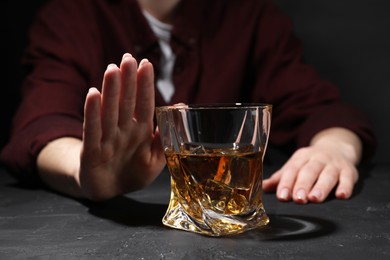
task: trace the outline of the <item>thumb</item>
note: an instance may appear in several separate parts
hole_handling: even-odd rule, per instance
[[[270,192],[275,191],[280,180],[281,176],[281,171],[279,170],[280,171],[276,171],[270,178],[266,179],[264,179],[262,183],[262,187],[264,192]]]

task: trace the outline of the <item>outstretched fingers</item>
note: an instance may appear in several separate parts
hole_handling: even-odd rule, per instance
[[[352,195],[354,187],[359,178],[359,174],[356,168],[346,168],[341,172],[340,176],[339,181],[335,194],[338,199],[349,199]]]
[[[110,64],[107,68],[104,75],[102,91],[101,119],[102,121],[102,142],[105,142],[114,138],[117,132],[118,121],[119,113],[118,109],[119,105],[119,100],[121,89],[121,76],[120,69],[114,64]]]
[[[155,105],[154,80],[154,76],[153,67],[151,63],[147,59],[143,59],[140,63],[138,70],[137,87],[137,98],[135,110],[135,117],[138,123],[139,122],[149,123],[153,122],[154,113]]]
[[[130,53],[124,53],[120,67],[121,75],[121,87],[119,103],[119,116],[118,123],[119,127],[123,127],[128,126],[131,121],[133,117],[136,102],[137,70],[137,63]]]
[[[99,92],[96,88],[90,88],[86,98],[84,109],[84,129],[83,133],[84,147],[86,149],[93,149],[98,148],[101,140],[102,135],[101,126],[101,96]]]

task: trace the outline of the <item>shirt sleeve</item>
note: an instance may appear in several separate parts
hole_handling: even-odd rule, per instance
[[[343,127],[356,133],[363,142],[364,150],[363,158],[368,159],[373,156],[376,146],[376,139],[369,119],[365,113],[357,108],[342,101],[338,87],[328,81],[322,79],[310,65],[305,63],[302,57],[302,44],[293,34],[292,22],[290,18],[281,12],[275,5],[269,4],[263,10],[260,19],[254,54],[253,65],[256,69],[256,80],[253,95],[257,100],[265,100],[265,102],[273,104],[273,114],[270,138],[270,143],[280,147],[293,147],[293,149],[309,145],[313,136],[320,131],[332,127]]]
[[[92,53],[99,53],[99,42],[96,38],[95,30],[87,20],[93,20],[91,10],[82,4],[76,4],[72,1],[52,1],[39,12],[30,30],[29,44],[24,54],[22,62],[27,74],[21,89],[22,100],[14,118],[10,140],[2,150],[0,159],[21,179],[36,179],[36,159],[40,151],[48,142],[60,137],[74,137],[82,139],[83,112],[84,102],[88,89],[101,80],[94,79],[89,75],[103,75],[104,64]]]

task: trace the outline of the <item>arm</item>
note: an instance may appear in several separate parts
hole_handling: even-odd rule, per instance
[[[338,199],[348,199],[352,194],[354,185],[358,179],[358,172],[355,166],[359,163],[362,151],[362,144],[358,136],[349,130],[335,127],[323,130],[318,133],[313,137],[309,146],[297,150],[281,169],[276,172],[268,179],[263,181],[263,187],[265,191],[270,191],[276,189],[276,194],[279,200],[284,201],[293,200],[298,203],[317,202],[323,202],[336,186],[335,194]]]
[[[82,141],[76,138],[66,137],[65,137],[54,140],[46,145],[38,155],[37,162],[38,170],[42,180],[51,188],[59,192],[75,197],[82,198],[87,196],[81,190],[79,177],[80,153],[82,145]]]
[[[298,148],[280,170],[274,173],[268,180],[264,180],[264,191],[276,190],[277,197],[282,201],[288,201],[293,200],[298,203],[321,202],[327,198],[335,187],[336,198],[345,199],[350,197],[358,177],[356,166],[362,159],[369,159],[375,146],[375,140],[372,128],[364,113],[342,101],[340,92],[336,86],[330,82],[323,80],[314,69],[302,61],[302,46],[299,40],[294,36],[290,19],[271,6],[262,18],[263,23],[257,35],[267,35],[267,39],[262,42],[266,48],[258,47],[255,61],[263,67],[257,75],[257,83],[253,96],[260,100],[265,95],[265,101],[274,105],[270,141],[273,145],[283,148]]]
[[[83,140],[65,137],[57,139],[49,143],[39,154],[37,163],[39,172],[43,180],[51,187],[56,190],[72,196],[86,198],[94,200],[104,200],[134,190],[139,189],[153,181],[165,166],[165,159],[158,133],[153,133],[154,98],[153,66],[146,60],[141,61],[139,69],[134,58],[128,54],[124,54],[120,68],[115,65],[109,65],[104,76],[102,95],[94,87],[88,93],[85,104]]]

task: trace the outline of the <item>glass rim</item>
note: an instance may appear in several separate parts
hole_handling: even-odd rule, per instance
[[[174,110],[178,109],[197,110],[218,109],[255,109],[259,108],[263,109],[265,108],[272,109],[272,104],[266,103],[242,103],[236,102],[238,103],[209,103],[191,104],[187,104],[181,103],[173,105],[170,105],[156,106],[156,109],[163,110]]]

